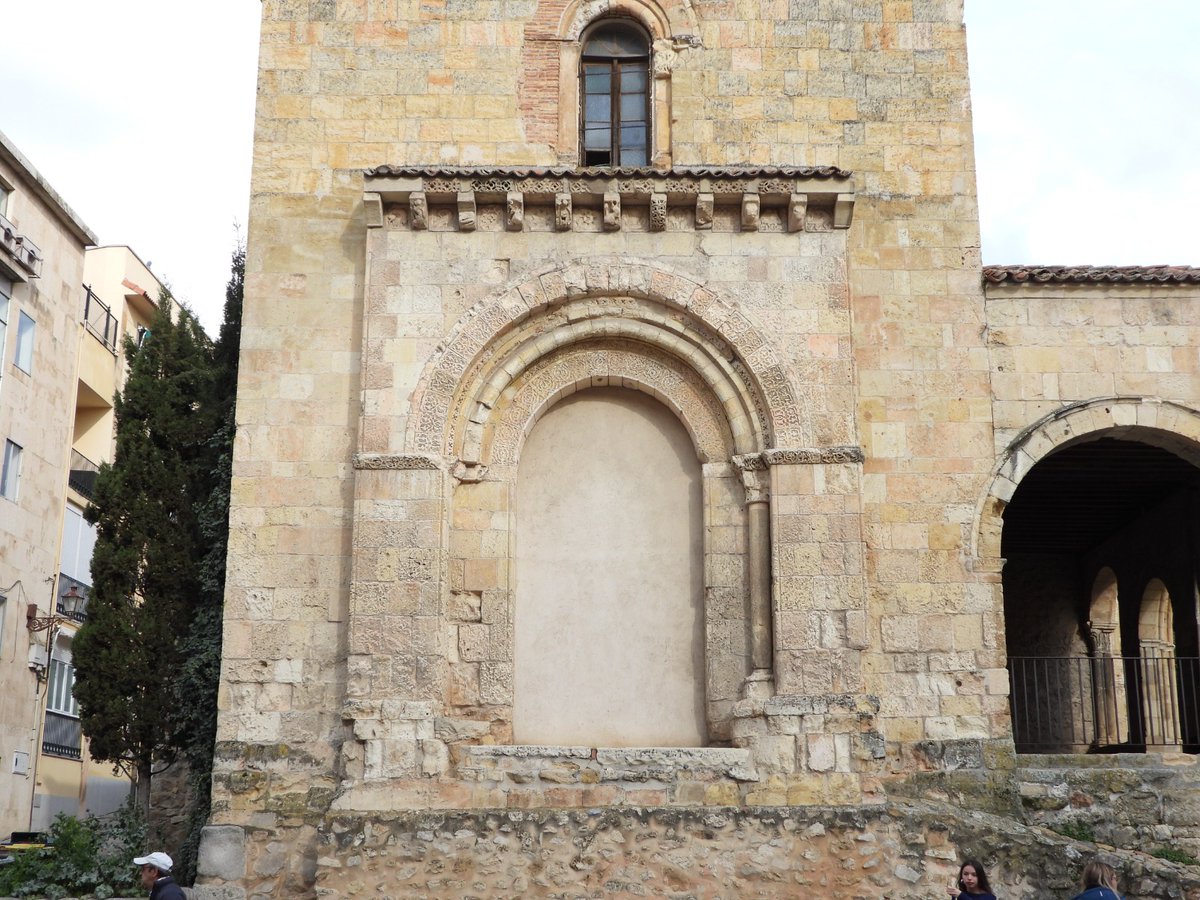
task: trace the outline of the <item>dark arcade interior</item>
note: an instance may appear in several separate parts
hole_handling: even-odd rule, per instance
[[[1116,752],[1161,748],[1200,751],[1200,633],[1197,621],[1197,561],[1200,548],[1200,469],[1183,454],[1200,460],[1200,448],[1155,446],[1160,434],[1149,430],[1136,434],[1141,440],[1107,436],[1068,444],[1037,463],[1023,479],[1005,511],[1002,540],[1004,607],[1014,733],[1018,752]]]

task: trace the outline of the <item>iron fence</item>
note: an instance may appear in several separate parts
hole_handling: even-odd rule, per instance
[[[1200,657],[1150,656],[1127,657],[1009,657],[1009,665],[1014,741],[1018,752],[1092,752],[1143,751],[1148,748],[1180,748],[1193,752],[1200,750]]]

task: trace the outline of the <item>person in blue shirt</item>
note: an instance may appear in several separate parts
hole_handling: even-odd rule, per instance
[[[974,859],[968,859],[962,863],[956,883],[948,888],[948,893],[951,898],[969,898],[969,900],[997,900],[991,889],[986,873],[981,863]]]
[[[1116,874],[1113,868],[1097,859],[1093,859],[1084,868],[1081,879],[1081,886],[1085,889],[1076,896],[1073,900],[1125,900],[1116,890],[1117,882]]]

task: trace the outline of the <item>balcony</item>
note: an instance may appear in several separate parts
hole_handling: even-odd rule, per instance
[[[18,233],[14,225],[4,216],[0,215],[0,261],[20,280],[40,277],[42,268],[42,257],[40,249],[28,238]]]
[[[83,496],[90,499],[93,495],[99,471],[99,466],[89,460],[77,451],[72,450],[70,467],[68,480],[69,486]]]
[[[1018,753],[1096,753],[1166,751],[1200,752],[1200,658],[1150,655],[1129,657],[1009,657],[1013,739]]]
[[[110,307],[101,300],[93,291],[90,286],[84,285],[85,293],[85,305],[83,321],[86,329],[107,349],[115,356],[117,354],[119,337],[118,328],[118,320],[113,314]]]
[[[81,750],[82,734],[80,720],[72,716],[47,710],[43,733],[42,751],[45,755],[77,760],[81,759]]]

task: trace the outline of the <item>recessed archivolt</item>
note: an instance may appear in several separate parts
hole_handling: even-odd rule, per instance
[[[561,39],[574,41],[579,39],[585,28],[594,21],[606,17],[630,17],[641,23],[650,33],[653,39],[667,39],[676,34],[695,34],[697,30],[696,19],[689,0],[664,0],[663,4],[648,0],[571,0],[564,9],[559,24],[558,35]]]
[[[665,352],[627,342],[615,344],[591,343],[565,348],[539,360],[510,385],[500,397],[493,417],[483,436],[483,461],[494,473],[498,468],[517,464],[524,439],[541,416],[563,398],[578,391],[596,387],[621,387],[641,391],[657,399],[673,412],[688,432],[701,463],[729,460],[734,453],[734,440],[721,404],[695,372]]]
[[[609,304],[603,303],[595,307],[585,303],[583,309],[568,308],[565,322],[528,338],[493,358],[489,374],[479,385],[472,385],[466,405],[467,421],[462,424],[457,454],[463,461],[482,462],[484,432],[503,394],[519,379],[532,363],[562,348],[584,343],[607,345],[619,341],[631,348],[625,355],[670,355],[693,373],[697,380],[716,401],[732,433],[734,452],[743,453],[763,449],[754,419],[754,404],[746,386],[714,348],[685,329],[669,329],[662,323],[613,316],[607,312]]]
[[[410,452],[459,454],[468,440],[482,439],[478,426],[504,385],[544,354],[562,345],[598,338],[631,339],[663,350],[697,371],[724,405],[740,453],[786,444],[805,446],[804,420],[785,367],[763,335],[744,315],[701,284],[655,265],[639,261],[603,259],[546,270],[477,305],[458,323],[426,367],[415,391],[405,448]]]
[[[1133,440],[1162,448],[1200,466],[1200,411],[1172,401],[1139,397],[1098,398],[1067,405],[1045,416],[1022,431],[1003,452],[993,470],[989,486],[977,510],[974,556],[978,560],[999,560],[1003,511],[1025,475],[1041,460],[1051,453],[1070,445],[1106,438]]]

